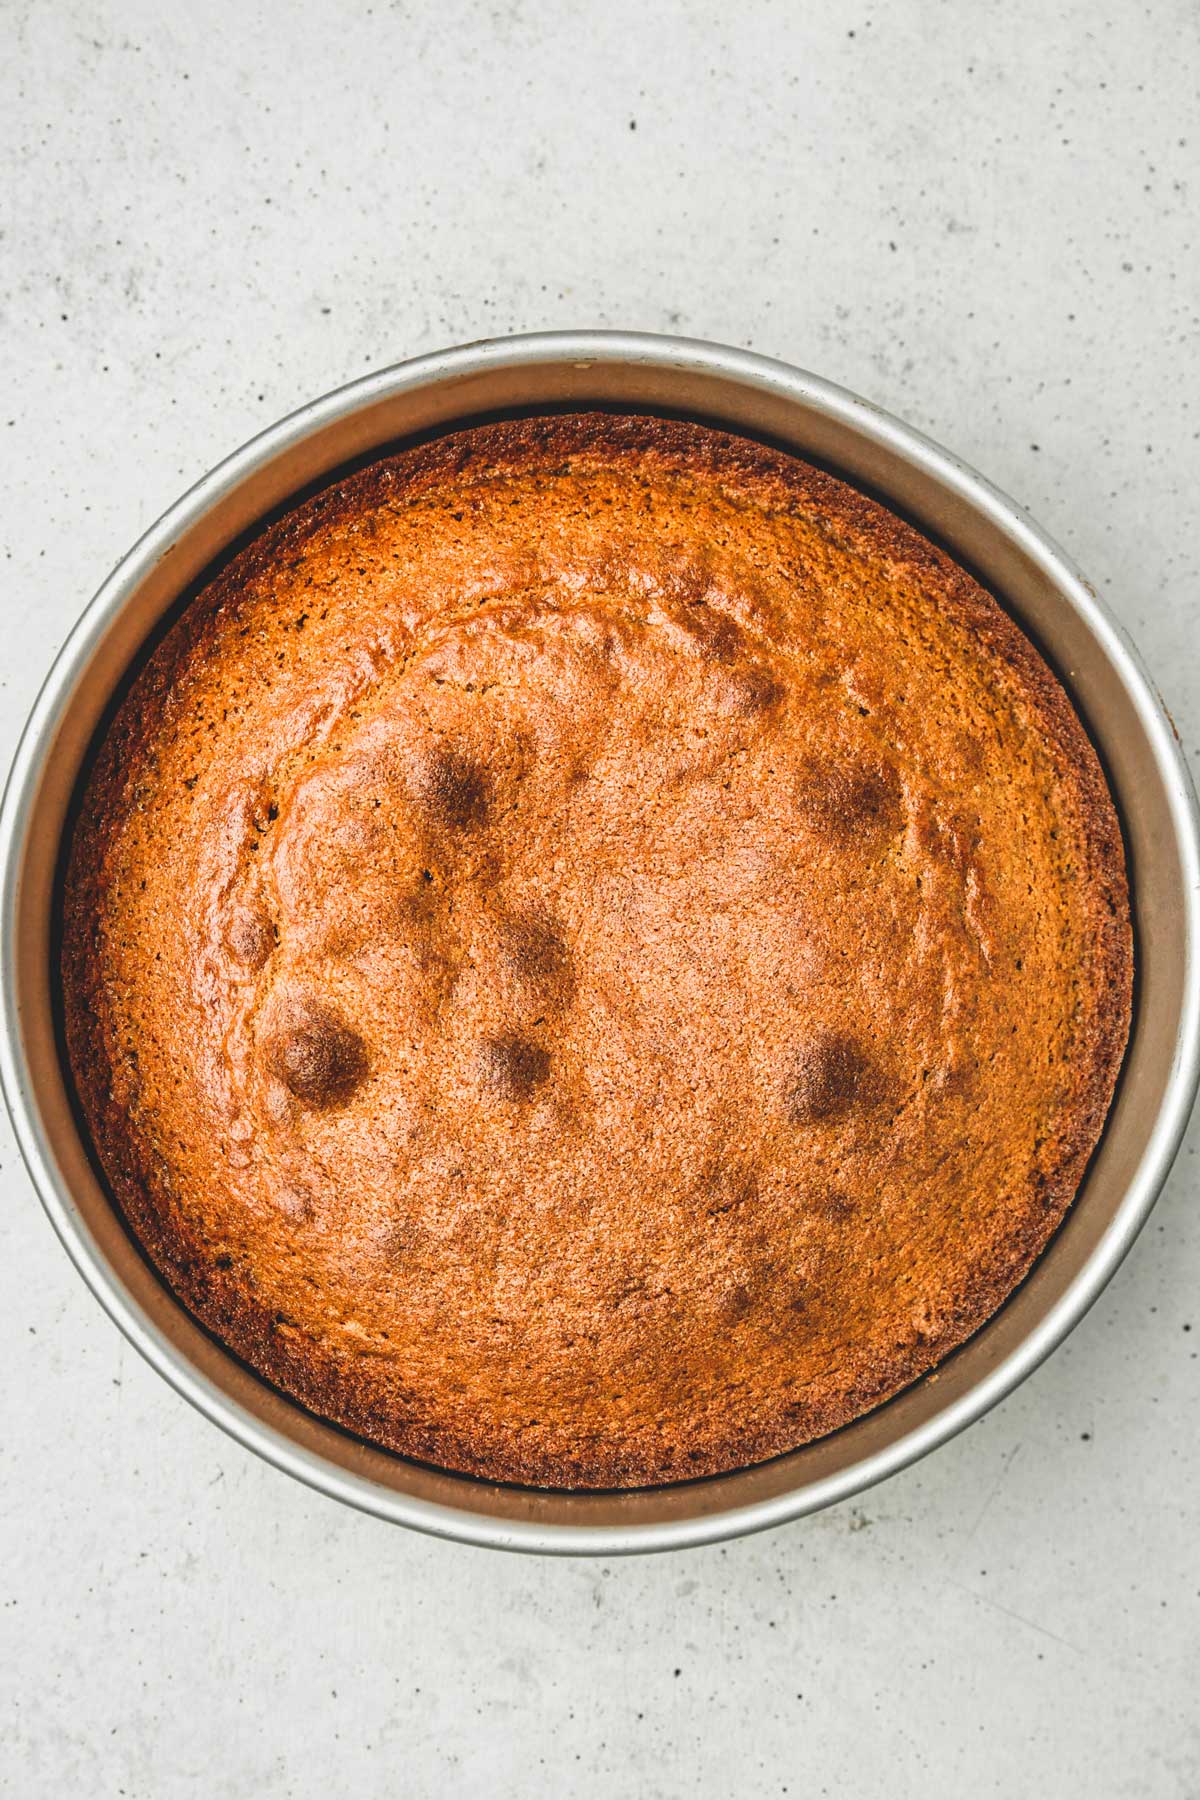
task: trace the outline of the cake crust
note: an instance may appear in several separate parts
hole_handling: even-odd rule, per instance
[[[494,1480],[573,1488],[637,1487],[747,1466],[842,1426],[932,1369],[1005,1301],[1062,1220],[1100,1136],[1129,1030],[1133,947],[1120,828],[1096,755],[1054,674],[994,598],[908,524],[838,480],[772,448],[682,421],[595,413],[514,420],[454,433],[379,461],[315,496],[249,544],[190,605],[147,660],[99,747],[82,796],[64,879],[62,988],[68,1059],[99,1164],[133,1232],[170,1287],[216,1337],[312,1411],[399,1453]]]

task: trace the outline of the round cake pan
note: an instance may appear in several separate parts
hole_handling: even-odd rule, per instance
[[[1200,856],[1194,795],[1172,726],[1124,632],[1058,548],[1007,498],[952,456],[889,415],[814,376],[746,352],[673,338],[592,332],[543,334],[458,347],[374,374],[300,409],[236,452],[182,497],[117,566],[79,620],[42,688],[15,757],[0,817],[0,982],[6,1023],[0,1047],[5,1095],[28,1170],[62,1242],[96,1296],[139,1351],[185,1397],[240,1442],[324,1493],[390,1520],[463,1541],[504,1548],[607,1555],[690,1546],[778,1524],[852,1495],[912,1462],[982,1415],[1040,1363],[1091,1305],[1130,1247],[1166,1176],[1186,1124],[1200,1065]],[[398,1459],[324,1423],[267,1385],[205,1333],[162,1285],[127,1234],[88,1157],[64,1080],[54,987],[56,880],[72,795],[98,725],[147,639],[219,558],[268,516],[353,463],[413,437],[500,413],[595,406],[676,413],[775,441],[834,470],[907,516],[976,573],[1041,647],[1068,689],[1104,760],[1124,825],[1135,909],[1137,977],[1133,1031],[1119,1089],[1102,1141],[1071,1212],[1031,1274],[992,1321],[933,1373],[851,1426],[769,1463],[724,1476],[637,1492],[570,1494],[488,1484]]]

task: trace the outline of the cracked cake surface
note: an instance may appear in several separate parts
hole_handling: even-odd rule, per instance
[[[171,1289],[207,1328],[261,1374],[319,1414],[397,1452],[486,1478],[563,1487],[632,1487],[723,1471],[772,1456],[843,1425],[930,1369],[1002,1304],[1063,1218],[1100,1134],[1128,1034],[1133,949],[1120,831],[1097,757],[1054,675],[994,598],[911,527],[846,485],[784,453],[687,422],[595,413],[512,420],[450,434],[361,468],[268,527],[192,599],[146,659],[100,741],[82,791],[64,878],[61,977],[68,1059],[97,1160],[132,1231]]]

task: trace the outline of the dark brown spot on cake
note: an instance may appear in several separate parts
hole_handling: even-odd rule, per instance
[[[484,1085],[505,1099],[519,1101],[529,1099],[537,1088],[547,1079],[550,1071],[549,1054],[537,1044],[513,1034],[504,1034],[488,1040],[480,1047],[477,1060],[479,1075]]]
[[[441,747],[422,758],[416,769],[415,790],[418,801],[432,820],[460,832],[476,829],[485,824],[488,816],[490,792],[486,771],[469,755],[453,747]]]
[[[798,807],[806,822],[826,836],[843,840],[898,828],[901,817],[901,788],[895,770],[882,763],[858,766],[840,761],[808,766],[799,788]]]
[[[571,955],[561,929],[549,914],[533,912],[507,919],[503,928],[502,938],[505,955],[516,975],[530,984],[559,986],[571,982]]]
[[[876,1069],[855,1038],[846,1033],[828,1032],[812,1040],[798,1053],[785,1093],[785,1108],[790,1122],[803,1125],[839,1119],[861,1106],[872,1103],[877,1096],[879,1083]]]
[[[344,1103],[361,1083],[367,1072],[366,1050],[361,1038],[332,1009],[307,1001],[295,1009],[283,1030],[274,1038],[269,1049],[269,1062],[273,1071],[296,1098],[308,1106],[317,1108]]]

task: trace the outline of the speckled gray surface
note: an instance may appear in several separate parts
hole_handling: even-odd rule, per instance
[[[0,299],[5,347],[0,751],[5,759],[51,654],[104,571],[168,501],[224,452],[303,398],[406,354],[490,333],[563,324],[678,329],[779,354],[864,392],[934,434],[1018,496],[1068,546],[1139,639],[1189,746],[1200,745],[1199,16],[1192,0],[1144,6],[1011,0],[1009,5],[608,4],[588,23],[581,8],[492,5],[0,3]],[[522,1796],[1200,1794],[1200,1168],[1195,1125],[1151,1226],[1097,1309],[1034,1380],[965,1437],[852,1506],[728,1548],[608,1565],[521,1560],[429,1542],[338,1509],[253,1460],[189,1410],[126,1349],[66,1263],[5,1134],[0,1142],[0,1793],[13,1797]]]

